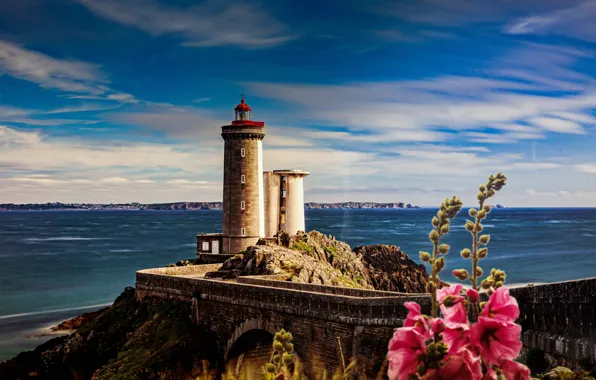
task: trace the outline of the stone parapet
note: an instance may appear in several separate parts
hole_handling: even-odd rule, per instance
[[[241,305],[245,307],[262,309],[350,324],[377,326],[401,326],[408,310],[403,306],[404,302],[415,301],[420,303],[427,312],[430,306],[430,297],[426,295],[409,295],[398,293],[345,289],[344,294],[330,293],[330,287],[321,287],[317,289],[318,285],[302,284],[307,286],[301,289],[296,289],[273,286],[284,282],[262,280],[258,286],[259,279],[243,279],[254,284],[216,280],[165,273],[142,271],[137,272],[137,292],[142,299],[147,296],[166,297],[167,292],[178,298],[184,298],[190,302],[193,297],[228,304]]]
[[[523,333],[522,338],[524,345],[530,348],[541,350],[547,353],[575,360],[586,360],[592,363],[596,363],[596,278],[522,287],[510,289],[510,294],[517,299],[520,310],[520,316],[517,322],[522,326]]]

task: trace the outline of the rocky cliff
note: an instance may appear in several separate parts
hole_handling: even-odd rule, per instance
[[[195,379],[204,359],[216,366],[220,365],[213,354],[214,340],[190,321],[188,306],[174,303],[140,303],[135,300],[133,288],[127,288],[116,300],[113,305],[98,316],[87,321],[73,334],[52,339],[31,351],[22,353],[10,360],[0,363],[0,379],[57,379],[64,380],[95,379]]]
[[[425,292],[425,287],[429,277],[424,266],[416,264],[397,246],[376,245],[352,249],[349,245],[316,231],[305,233],[301,232],[294,236],[281,236],[275,242],[270,240],[262,241],[257,245],[249,248],[245,253],[225,262],[222,268],[228,277],[247,275],[265,275],[269,274],[284,275],[291,281],[337,286],[406,292]]]

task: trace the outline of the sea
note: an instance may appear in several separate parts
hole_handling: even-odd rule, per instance
[[[38,336],[49,327],[69,318],[110,305],[126,286],[134,286],[136,270],[157,267],[196,256],[196,234],[221,231],[222,211],[0,211],[0,360],[8,359],[25,350],[30,350],[52,337]],[[507,271],[509,285],[552,282],[592,277],[596,275],[596,209],[547,209],[506,208],[493,210],[484,224],[484,232],[491,235],[488,257],[480,263],[487,274],[492,267]],[[397,245],[418,263],[418,251],[433,249],[428,237],[435,209],[382,209],[348,210],[306,210],[306,228],[331,235],[353,246],[379,244]],[[444,241],[452,247],[442,279],[448,282],[453,280],[450,271],[457,268],[468,268],[471,263],[460,258],[459,250],[471,246],[471,237],[464,227],[467,212],[463,211],[452,223],[452,231]]]

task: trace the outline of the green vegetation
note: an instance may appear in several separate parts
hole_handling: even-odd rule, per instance
[[[314,253],[313,252],[313,248],[310,246],[304,241],[297,241],[292,244],[291,249],[292,249],[309,253],[310,254]]]
[[[334,255],[337,251],[337,247],[331,246],[327,246],[323,247],[325,253],[330,255]]]

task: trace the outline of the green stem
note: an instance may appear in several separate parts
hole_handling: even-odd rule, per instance
[[[472,232],[473,237],[472,258],[472,273],[471,280],[473,289],[477,291],[478,289],[478,285],[477,266],[479,258],[478,257],[478,246],[479,246],[477,229],[480,224],[481,220],[478,215],[483,208],[483,200],[479,202],[478,213],[475,218],[475,226]],[[478,318],[478,306],[477,302],[471,302],[472,312],[472,318],[475,323]]]
[[[431,263],[432,268],[431,283],[434,285],[435,289],[431,294],[432,300],[432,318],[436,318],[438,313],[437,294],[437,290],[436,277],[437,273],[435,263],[438,251],[438,246],[440,239],[441,234],[440,232],[441,224],[437,227],[437,231],[439,234],[439,241],[433,243],[433,251]]]

